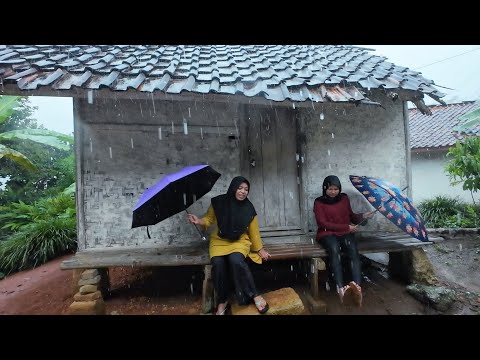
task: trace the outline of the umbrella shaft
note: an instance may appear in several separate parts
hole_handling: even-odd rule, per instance
[[[202,240],[206,240],[206,238],[203,234],[198,228],[195,224],[192,223],[192,224],[196,230],[197,230],[200,235]],[[188,214],[190,214],[187,210],[186,208],[185,211]]]

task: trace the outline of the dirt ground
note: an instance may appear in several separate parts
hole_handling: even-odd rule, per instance
[[[125,267],[110,269],[111,295],[105,299],[107,314],[117,315],[197,315],[201,313],[201,294],[203,274],[201,267],[157,268],[138,268]],[[16,315],[54,315],[65,314],[68,307],[73,302],[72,285],[72,271],[60,271],[60,263],[71,255],[67,255],[54,260],[40,267],[11,275],[0,281],[0,315]],[[446,314],[480,314],[480,237],[466,237],[445,241],[427,248],[427,253],[436,271],[440,284],[456,290],[458,300]],[[360,309],[342,306],[333,291],[323,293],[327,306],[327,314],[336,315],[348,314],[379,315],[387,315],[438,314],[439,312],[419,302],[406,292],[405,285],[388,278],[384,266],[366,260],[363,262],[364,288],[364,306]],[[301,261],[293,262],[272,262],[260,267],[254,267],[254,275],[259,289],[264,292],[285,287],[293,287],[303,300],[308,291],[307,268]]]

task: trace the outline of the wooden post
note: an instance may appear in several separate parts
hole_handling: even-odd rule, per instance
[[[311,270],[310,278],[311,292],[312,296],[314,299],[318,299],[319,295],[318,282],[318,277],[317,258],[312,258],[311,261],[311,267],[310,272]]]
[[[203,314],[212,312],[214,305],[214,295],[212,279],[211,277],[212,265],[204,265],[204,277],[202,291],[202,310]]]
[[[310,263],[311,271],[310,277],[311,293],[306,295],[306,299],[308,303],[309,308],[312,314],[320,314],[326,312],[326,303],[320,299],[319,292],[319,271],[323,271],[326,269],[325,262],[320,258],[312,258]]]

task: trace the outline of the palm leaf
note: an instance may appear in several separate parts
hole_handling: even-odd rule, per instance
[[[70,150],[69,144],[73,143],[73,137],[68,135],[49,130],[33,129],[26,129],[24,130],[17,130],[0,133],[0,140],[30,140],[42,144],[51,146],[61,150]]]
[[[0,160],[4,157],[12,160],[21,166],[28,170],[36,170],[36,168],[34,164],[24,155],[23,154],[5,146],[0,144]]]
[[[14,109],[18,104],[17,100],[21,97],[17,96],[0,96],[0,124],[2,123],[11,116],[14,111]]]

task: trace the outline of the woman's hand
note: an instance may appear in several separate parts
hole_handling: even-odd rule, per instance
[[[370,212],[366,212],[362,214],[363,218],[364,219],[368,219],[373,217],[375,212],[376,211],[372,211]]]
[[[259,256],[261,257],[263,261],[267,261],[268,259],[271,255],[263,248],[258,251]]]
[[[355,225],[349,224],[349,232],[352,233],[356,232],[357,230],[357,225]]]
[[[199,219],[196,215],[192,214],[187,214],[187,219],[190,223],[194,224],[198,225],[197,224],[201,225],[202,224],[201,219]]]

